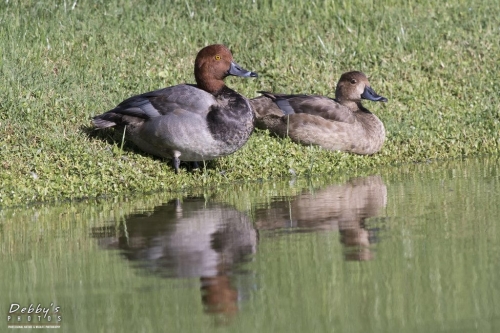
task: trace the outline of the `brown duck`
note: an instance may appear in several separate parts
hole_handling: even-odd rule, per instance
[[[256,126],[283,137],[288,136],[295,142],[305,145],[317,145],[328,150],[349,152],[359,154],[374,154],[380,150],[385,140],[385,129],[383,123],[372,113],[361,104],[362,99],[381,102],[387,102],[386,98],[378,95],[371,87],[365,74],[358,71],[352,71],[342,75],[337,85],[334,99],[325,96],[311,95],[290,95],[259,92],[263,95],[250,100],[256,115]]]

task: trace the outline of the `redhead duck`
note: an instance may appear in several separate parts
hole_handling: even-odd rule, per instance
[[[182,84],[130,97],[111,110],[93,118],[93,125],[98,128],[116,127],[125,129],[127,137],[142,150],[153,155],[172,159],[175,172],[178,173],[180,161],[193,161],[210,160],[233,153],[245,144],[253,130],[254,115],[248,100],[225,85],[224,78],[230,75],[245,77],[257,77],[256,73],[244,69],[234,62],[231,52],[226,46],[217,44],[208,46],[199,51],[195,61],[194,72],[196,84]]]
[[[358,71],[352,71],[342,75],[337,85],[334,99],[325,96],[276,94],[265,92],[259,92],[264,95],[252,99],[251,103],[256,114],[256,127],[263,129],[269,129],[272,133],[282,136],[289,136],[293,141],[306,145],[318,145],[326,150],[342,151],[360,154],[373,154],[380,150],[385,140],[385,131],[383,123],[372,113],[361,104],[361,99],[382,102],[387,102],[386,98],[378,95],[371,87],[365,74]]]

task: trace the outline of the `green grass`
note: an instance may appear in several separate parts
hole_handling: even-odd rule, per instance
[[[500,24],[500,6],[493,0],[476,2],[453,0],[447,2],[390,0],[320,1],[279,0],[231,1],[31,1],[8,0],[0,3],[0,181],[0,206],[89,197],[123,195],[160,190],[179,191],[203,185],[213,187],[228,182],[324,173],[346,174],[397,164],[483,154],[497,154],[499,148]],[[388,104],[368,103],[364,104],[382,119],[388,132],[386,143],[380,153],[373,156],[356,156],[296,145],[288,140],[271,137],[265,131],[256,131],[246,146],[235,154],[208,163],[203,171],[191,173],[185,169],[177,176],[165,161],[143,154],[127,142],[121,150],[121,133],[92,130],[89,118],[108,110],[131,95],[184,82],[193,82],[192,66],[197,50],[211,43],[223,43],[232,48],[236,62],[261,74],[258,79],[228,78],[228,85],[250,98],[259,90],[334,95],[335,85],[342,72],[358,69],[368,74],[375,91],[389,99]]]

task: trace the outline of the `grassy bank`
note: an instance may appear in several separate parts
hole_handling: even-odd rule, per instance
[[[454,0],[437,4],[432,1],[411,2],[399,0],[369,1],[300,1],[296,0],[256,1],[16,1],[0,2],[0,78],[0,207],[30,202],[167,190],[175,191],[201,185],[215,186],[232,181],[320,173],[350,173],[354,170],[372,170],[383,166],[439,158],[452,158],[477,154],[497,154],[500,143],[499,129],[500,43],[500,8],[497,1],[487,0],[472,4],[468,1]],[[121,150],[120,133],[92,130],[89,119],[94,115],[104,112],[131,95],[184,82],[193,82],[192,69],[195,55],[200,48],[211,43],[224,43],[232,48],[236,62],[260,74],[259,79],[228,78],[227,84],[248,97],[255,97],[257,90],[312,93],[334,95],[335,84],[341,73],[350,70],[361,70],[368,74],[375,90],[390,100],[387,104],[369,103],[364,104],[382,119],[388,132],[387,141],[381,152],[373,156],[359,156],[322,151],[314,147],[302,147],[287,140],[270,137],[266,132],[257,131],[245,147],[231,156],[207,163],[204,171],[174,175],[172,168],[163,161],[142,153],[127,143]]]

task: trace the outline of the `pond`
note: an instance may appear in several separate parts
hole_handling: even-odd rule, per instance
[[[382,170],[359,177],[325,176],[234,185],[216,189],[202,189],[181,195],[162,193],[126,199],[93,200],[0,210],[0,308],[4,316],[0,331],[22,327],[46,327],[71,332],[214,332],[497,332],[500,328],[500,165],[497,157],[427,163]]]

